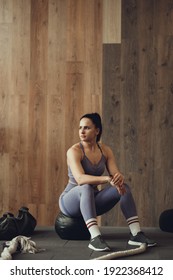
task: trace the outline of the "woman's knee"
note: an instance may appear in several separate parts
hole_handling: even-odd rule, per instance
[[[126,204],[127,201],[133,201],[134,203],[133,193],[132,195],[131,189],[129,185],[125,184],[125,189],[126,191],[124,195],[122,195],[120,201],[123,202],[123,200]]]
[[[79,186],[80,192],[79,190],[80,194],[80,195],[87,194],[93,194],[94,192],[94,190],[92,186],[88,184],[84,184]]]
[[[125,183],[124,185],[126,192],[127,193],[131,193],[131,190],[130,186]]]

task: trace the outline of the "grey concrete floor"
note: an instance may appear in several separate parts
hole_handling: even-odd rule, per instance
[[[34,233],[31,237],[32,240],[36,242],[37,247],[44,250],[38,253],[34,254],[25,254],[17,253],[13,254],[13,259],[16,260],[88,260],[96,258],[106,253],[104,252],[96,252],[88,248],[88,240],[81,241],[83,240],[64,240],[59,237],[55,231],[53,227],[36,227]],[[130,260],[173,260],[173,233],[167,233],[162,231],[158,228],[143,228],[142,230],[151,238],[157,242],[157,247],[148,248],[144,253],[132,256],[123,257],[123,259]],[[129,249],[127,242],[129,238],[129,232],[128,228],[108,227],[101,227],[101,231],[104,238],[111,248],[111,252]],[[1,250],[2,252],[2,247],[3,241],[0,241]],[[130,249],[132,248],[130,245]]]

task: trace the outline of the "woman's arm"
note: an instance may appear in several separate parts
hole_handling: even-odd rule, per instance
[[[119,193],[123,195],[125,193],[125,189],[123,185],[124,183],[124,177],[120,171],[119,170],[117,166],[116,161],[114,155],[112,151],[108,146],[104,146],[105,153],[107,158],[107,169],[108,173],[112,176],[112,180],[110,182],[112,186],[116,186],[116,187],[119,192]]]
[[[85,174],[85,173],[81,164],[81,161],[82,157],[81,152],[78,148],[73,146],[67,152],[67,162],[75,179],[78,184],[78,185],[89,184],[97,185],[107,183],[111,181],[111,177],[109,176],[97,176],[89,175]]]

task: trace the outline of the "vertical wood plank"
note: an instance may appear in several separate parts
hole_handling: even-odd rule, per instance
[[[121,20],[122,26],[121,35],[121,39],[126,39],[135,38],[137,35],[137,28],[136,30],[138,23],[138,8],[139,1],[130,0],[128,1],[122,0],[122,16]]]
[[[123,166],[124,172],[129,171],[135,171],[137,167],[138,157],[138,152],[136,151],[137,139],[137,126],[138,116],[137,118],[139,112],[138,107],[138,97],[139,99],[138,92],[138,46],[136,40],[123,40],[121,50],[122,58],[121,77],[122,81],[121,85],[122,97],[122,115],[121,113],[122,120],[121,133],[122,139],[120,148],[122,152],[121,155],[121,162],[123,162]],[[128,64],[125,63],[128,59]]]
[[[65,130],[67,129],[67,125],[65,121],[65,112],[66,104],[65,106],[66,83],[66,60],[67,28],[67,20],[63,20],[67,18],[67,1],[58,1],[53,0],[49,1],[48,28],[48,39],[49,43],[48,48],[48,85],[47,94],[48,92],[47,101],[47,150],[46,154],[47,164],[47,177],[46,181],[47,187],[45,192],[46,200],[45,204],[47,208],[46,213],[46,218],[50,224],[54,224],[55,217],[58,211],[58,199],[60,194],[64,188],[67,181],[66,159],[65,142]]]
[[[121,0],[104,0],[103,3],[103,43],[106,44],[121,43]]]
[[[9,195],[10,211],[14,211],[14,209],[17,209],[27,202],[28,196],[28,166],[27,162],[28,150],[28,118],[24,117],[28,115],[28,103],[27,96],[22,95],[18,96],[12,94],[9,99],[9,111],[8,115],[9,119],[9,152],[8,150],[9,156],[9,191],[8,197]]]
[[[67,181],[66,159],[65,148],[64,132],[65,128],[63,120],[63,115],[64,107],[58,95],[49,95],[47,99],[47,150],[46,154],[47,168],[47,176],[46,183],[47,187],[45,190],[45,197],[46,201],[45,202],[47,206],[49,211],[46,213],[49,217],[49,221],[51,224],[54,223],[55,216],[57,215],[58,205],[58,198],[60,194],[64,188]]]
[[[0,0],[0,31],[1,29],[0,36],[0,195],[0,214],[4,211],[8,211],[9,201],[9,195],[10,191],[9,186],[9,162],[10,164],[9,157],[9,97],[11,86],[10,87],[11,77],[10,69],[11,63],[11,34],[12,12],[12,1],[4,1]]]
[[[138,37],[139,57],[140,67],[138,73],[138,90],[140,93],[140,97],[138,101],[139,112],[138,125],[138,172],[131,177],[134,182],[134,189],[138,187],[142,189],[136,197],[139,215],[143,225],[148,224],[152,224],[155,217],[153,199],[156,194],[157,190],[151,186],[155,186],[154,177],[154,170],[157,164],[155,161],[155,152],[156,138],[155,107],[157,95],[156,94],[156,85],[157,81],[156,70],[157,64],[154,37],[154,24],[153,19],[154,3],[147,2],[139,3],[138,10]],[[145,210],[150,208],[150,212]]]
[[[71,46],[66,49],[66,60],[69,61],[83,61],[84,55],[84,27],[84,14],[85,8],[84,10],[85,5],[84,1],[80,0],[70,0],[72,1],[67,1],[67,46]]]
[[[11,69],[11,74],[12,78],[11,83],[11,94],[25,95],[29,95],[30,71],[30,48],[27,46],[30,46],[30,1],[13,0],[13,13],[12,36],[12,51],[11,55],[12,57],[11,64],[12,62]]]
[[[48,94],[54,95],[58,95],[63,103],[63,97],[65,94],[65,87],[66,81],[65,83],[66,75],[65,77],[66,69],[66,57],[67,35],[67,21],[65,20],[67,17],[67,0],[63,1],[49,0],[49,11],[48,18],[49,22],[48,27],[48,43],[49,41],[48,48]]]
[[[7,97],[3,92],[0,96],[0,154],[2,155],[6,153],[8,153],[9,149],[9,141],[8,132],[9,134],[8,125],[9,123],[8,118],[9,102],[9,98],[8,94]]]
[[[108,142],[111,147],[116,153],[117,160],[118,160],[120,164],[120,144],[121,140],[120,138],[121,108],[122,104],[121,103],[120,80],[121,79],[120,74],[120,65],[121,49],[119,44],[104,44],[103,47],[103,118],[104,126],[103,141]]]
[[[66,103],[65,110],[65,121],[67,125],[66,127],[67,129],[65,132],[65,138],[66,148],[69,148],[71,145],[79,140],[78,131],[78,125],[80,117],[83,113],[84,84],[83,71],[83,63],[75,63],[75,66],[73,62],[68,64],[67,72],[66,77],[66,86],[65,105]],[[70,139],[69,136],[69,130],[70,132]]]
[[[154,14],[155,26],[155,30],[157,30],[157,34],[161,35],[162,36],[169,36],[173,35],[173,31],[170,27],[173,23],[173,6],[172,1],[167,1],[162,0],[158,1],[154,1],[155,7]],[[159,14],[159,19],[158,17]]]
[[[34,1],[36,0],[31,0],[31,54],[31,80],[32,80],[38,81],[47,80],[47,61],[48,57],[47,53],[48,45],[48,0],[42,0]]]
[[[119,44],[104,44],[103,47],[103,110],[103,142],[110,146],[114,153],[117,163],[120,169],[120,144],[122,140],[120,135],[121,117],[121,106],[122,108],[121,99],[121,95],[120,88],[121,82],[120,71],[120,67],[121,49]],[[119,210],[119,205],[106,214],[102,217],[102,225],[109,225],[113,224],[118,223],[121,217],[121,214]]]
[[[98,111],[101,115],[102,111],[101,107],[102,101],[102,18],[103,6],[102,1],[94,1],[85,2],[85,54],[84,63],[85,61],[84,70],[84,108],[85,112]],[[98,100],[97,106],[95,107],[96,103],[93,103],[94,100]]]
[[[1,69],[0,82],[0,94],[5,97],[6,95],[10,94],[11,90],[11,71],[10,73],[11,67],[11,50],[12,46],[11,35],[12,35],[11,30],[11,24],[1,23],[0,24],[1,31],[0,34],[0,50],[1,48],[0,57],[0,65]]]
[[[12,23],[13,19],[12,13],[13,11],[13,1],[9,0],[0,0],[0,23]]]
[[[0,153],[0,193],[1,191],[0,200],[0,213],[2,213],[8,211],[9,211],[9,195],[10,191],[9,186],[9,157],[8,153]]]
[[[29,199],[29,204],[38,204],[37,209],[37,217],[41,225],[44,223],[43,218],[44,216],[41,215],[39,209],[40,205],[46,204],[47,160],[46,162],[47,142],[47,91],[48,83],[47,85],[48,73],[48,0],[40,0],[38,1],[31,1],[31,56],[30,79],[29,109],[29,120],[28,129],[29,149],[28,162],[29,170],[32,170],[29,174],[29,185],[31,186],[30,190]]]
[[[32,94],[30,94],[29,103],[29,128],[28,132],[29,148],[29,152],[28,163],[30,171],[29,174],[30,194],[29,198],[30,203],[39,203],[37,202],[44,203],[45,201],[45,194],[46,182],[45,178],[46,174],[46,150],[47,142],[46,137],[47,123],[46,119],[47,113],[47,97],[44,91],[45,87],[45,83],[40,81],[39,85],[37,84],[31,88]]]

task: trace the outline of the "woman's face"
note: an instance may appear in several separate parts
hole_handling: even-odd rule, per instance
[[[83,118],[80,120],[79,129],[79,136],[81,141],[90,142],[96,141],[96,138],[99,132],[99,128],[96,128],[91,119],[87,118]]]

